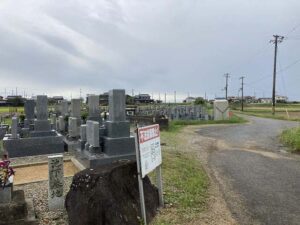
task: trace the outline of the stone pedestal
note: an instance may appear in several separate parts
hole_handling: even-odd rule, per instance
[[[9,185],[4,188],[0,187],[0,204],[5,204],[10,203],[12,199],[13,185],[11,184]]]

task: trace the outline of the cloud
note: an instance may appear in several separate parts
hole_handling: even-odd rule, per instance
[[[85,93],[98,93],[113,88],[121,88],[157,94],[167,92],[171,97],[175,89],[181,97],[190,93],[203,96],[205,92],[211,97],[223,95],[224,80],[223,74],[227,72],[231,73],[229,94],[236,95],[240,85],[238,78],[242,75],[246,76],[245,94],[271,95],[272,82],[273,46],[268,43],[274,33],[285,34],[295,26],[299,20],[297,9],[300,5],[296,0],[281,1],[277,0],[253,1],[240,1],[236,0],[222,1],[171,0],[161,1],[135,1],[131,0],[97,1],[69,0],[58,2],[47,0],[29,0],[18,3],[6,0],[0,3],[0,95],[6,90],[18,88],[31,94],[45,93],[52,95],[78,96],[80,88]],[[298,64],[278,75],[278,94],[288,95],[294,99],[300,99],[300,94],[297,90],[299,83]],[[280,45],[279,57],[280,65],[284,67],[297,59],[299,55],[296,48],[297,42],[287,41]],[[294,35],[299,35],[300,29],[293,31]]]

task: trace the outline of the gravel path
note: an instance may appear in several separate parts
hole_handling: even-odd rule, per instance
[[[36,215],[40,225],[46,225],[44,224],[53,225],[67,225],[68,223],[68,218],[66,210],[59,211],[55,212],[50,212],[48,209],[48,181],[44,181],[40,182],[32,183],[29,184],[13,186],[15,190],[24,190],[26,199],[27,198],[32,198],[35,210]],[[69,189],[72,181],[72,177],[69,177],[64,179],[65,183],[64,184],[64,195],[65,197]]]

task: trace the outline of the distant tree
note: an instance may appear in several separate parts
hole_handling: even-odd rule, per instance
[[[197,97],[195,100],[194,104],[197,105],[204,105],[206,101],[205,102],[204,98],[200,97]]]
[[[134,97],[130,96],[131,95],[126,95],[126,104],[129,105],[133,105],[134,103]]]

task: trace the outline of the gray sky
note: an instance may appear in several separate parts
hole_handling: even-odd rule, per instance
[[[224,96],[225,79],[223,74],[227,72],[231,74],[229,82],[229,95],[237,95],[240,87],[239,76],[245,76],[245,94],[270,97],[272,88],[272,74],[274,47],[269,41],[273,34],[286,35],[288,39],[279,45],[278,64],[277,94],[286,95],[291,99],[300,99],[300,10],[300,0],[218,0],[151,0],[108,0],[104,1],[96,0],[66,0],[62,1],[44,0],[35,0],[17,1],[1,0],[0,5],[0,94],[4,95],[5,89],[10,94],[18,88],[18,93],[60,95],[78,97],[80,88],[83,95],[89,93],[99,93],[114,88],[124,88],[129,94],[133,88],[135,94],[149,92],[157,97],[160,91],[162,99],[165,91],[170,101],[176,89],[178,101],[187,96],[201,96],[206,92],[209,97]]]

